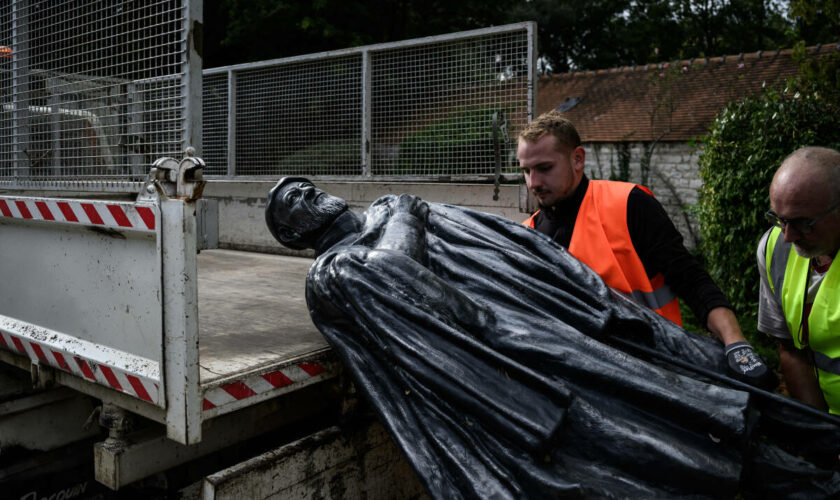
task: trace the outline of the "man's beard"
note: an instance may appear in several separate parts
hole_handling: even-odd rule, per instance
[[[551,195],[550,191],[545,190],[535,191],[532,190],[531,193],[539,208],[544,209],[550,208],[556,204],[559,200],[555,198],[551,203],[547,204],[543,204],[540,198],[540,195],[546,195],[550,196]]]
[[[816,258],[823,254],[819,251],[812,248],[805,248],[794,242],[794,248],[797,254],[801,257],[809,259]]]

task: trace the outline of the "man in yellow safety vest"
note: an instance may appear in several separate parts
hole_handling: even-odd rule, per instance
[[[759,307],[759,330],[779,339],[781,367],[790,395],[813,406],[840,415],[840,264],[837,257],[840,242],[840,151],[821,147],[806,147],[797,150],[785,159],[775,174],[770,189],[770,209],[765,216],[774,226],[761,237],[757,253],[761,281]]]

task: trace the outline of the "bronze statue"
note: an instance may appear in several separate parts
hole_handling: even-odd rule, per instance
[[[754,425],[780,413],[739,385],[726,383],[723,347],[712,339],[688,333],[662,317],[616,294],[593,272],[544,235],[501,217],[403,195],[381,197],[363,213],[349,211],[346,202],[321,191],[304,178],[286,177],[271,190],[266,209],[267,225],[279,242],[292,248],[314,248],[317,257],[307,276],[306,296],[312,319],[342,359],[357,386],[405,454],[434,498],[542,498],[559,496],[656,498],[686,495],[732,498],[739,490],[759,494],[792,491],[821,495],[840,491],[840,476],[785,453],[772,442],[755,439]],[[813,446],[840,446],[838,426],[786,408],[799,421],[817,425]],[[794,474],[783,483],[754,475],[756,470],[795,470],[802,461],[814,474]],[[619,343],[657,354],[645,360],[615,347]],[[694,366],[712,377],[696,374]]]

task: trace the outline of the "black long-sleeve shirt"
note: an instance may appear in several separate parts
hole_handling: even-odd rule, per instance
[[[709,311],[720,306],[731,308],[726,298],[708,274],[683,245],[683,238],[659,202],[637,186],[629,193],[627,205],[627,225],[631,241],[649,279],[661,272],[668,286],[687,303],[697,317],[705,326]],[[540,211],[534,219],[535,229],[549,236],[565,248],[569,247],[579,209],[589,184],[589,179],[585,175],[572,196]]]

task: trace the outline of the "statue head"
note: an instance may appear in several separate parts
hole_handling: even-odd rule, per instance
[[[267,225],[273,236],[284,246],[294,249],[314,248],[318,240],[336,218],[348,208],[346,201],[340,198],[332,196],[317,188],[308,179],[301,177],[283,177],[269,193],[265,215]]]

